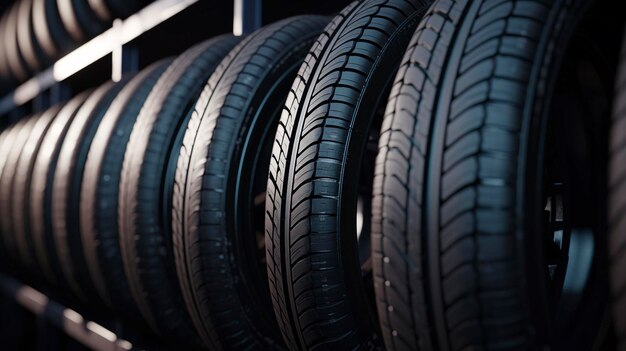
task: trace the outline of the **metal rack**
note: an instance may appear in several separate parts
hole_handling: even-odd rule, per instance
[[[135,349],[132,343],[117,336],[114,332],[95,322],[85,318],[78,312],[50,299],[45,295],[29,286],[21,284],[16,280],[8,276],[0,274],[0,292],[4,293],[7,297],[14,299],[17,303],[32,313],[43,318],[53,326],[63,331],[68,335],[79,342],[88,347],[95,350],[125,351]]]
[[[194,4],[200,0],[157,0],[135,14],[124,20],[115,20],[112,27],[71,52],[57,61],[53,65],[22,84],[0,99],[0,116],[5,115],[14,109],[36,98],[44,91],[50,89],[111,53],[111,79],[118,82],[124,73],[135,72],[138,68],[133,49],[125,45]],[[240,35],[254,31],[261,26],[261,8],[262,0],[234,0],[233,34]]]

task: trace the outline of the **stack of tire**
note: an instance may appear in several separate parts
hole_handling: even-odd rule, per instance
[[[127,17],[150,1],[144,0],[18,0],[5,11],[0,21],[0,45],[3,49],[0,53],[0,83],[7,85],[24,81],[34,73],[46,68],[52,63],[71,50],[107,29],[111,26],[113,19]]]
[[[588,0],[368,0],[352,3],[334,18],[301,15],[270,24],[244,38],[220,36],[193,47],[176,58],[159,61],[135,75],[78,95],[64,104],[18,122],[0,135],[1,264],[21,277],[72,296],[76,303],[102,306],[131,321],[148,325],[172,345],[213,349],[367,350],[605,350],[626,348],[626,143],[625,66],[618,70],[624,15],[605,2]]]

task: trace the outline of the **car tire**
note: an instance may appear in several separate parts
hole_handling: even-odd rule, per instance
[[[608,198],[608,226],[609,234],[608,247],[610,259],[610,279],[612,295],[612,310],[615,333],[617,341],[617,350],[626,349],[626,208],[626,104],[626,35],[623,44],[618,73],[616,77],[616,86],[610,137],[610,146]]]
[[[29,205],[28,212],[24,214],[30,223],[30,238],[26,239],[33,243],[33,256],[36,260],[37,269],[41,272],[44,282],[53,287],[64,289],[69,287],[68,283],[63,280],[63,271],[57,253],[53,234],[52,213],[52,190],[54,174],[62,142],[72,121],[80,107],[89,94],[85,92],[78,95],[64,105],[54,119],[43,139],[36,157],[31,176]]]
[[[257,245],[264,242],[264,201],[251,206],[260,193],[264,199],[272,143],[280,112],[296,74],[311,46],[329,20],[319,16],[303,16],[286,19],[262,28],[251,34],[228,54],[209,80],[196,105],[184,136],[176,172],[173,202],[173,240],[178,273],[184,297],[193,320],[205,343],[211,349],[243,350],[248,349],[276,349],[285,348],[272,309],[266,274],[264,248]]]
[[[5,151],[7,154],[3,169],[0,178],[0,206],[3,210],[0,216],[0,231],[2,235],[4,249],[6,252],[6,258],[12,267],[17,268],[19,260],[13,222],[10,215],[11,211],[11,200],[14,194],[12,192],[15,180],[15,170],[22,150],[35,124],[40,117],[39,113],[35,115],[24,117],[12,132],[15,134],[9,149]]]
[[[608,120],[610,95],[605,92],[613,86],[612,61],[616,61],[612,40],[606,38],[612,20],[603,4],[591,6],[589,1],[544,2],[540,1],[456,1],[436,0],[415,33],[395,81],[381,134],[374,186],[372,228],[374,264],[378,309],[388,350],[414,349],[460,350],[477,349],[587,350],[600,347],[607,318],[604,231],[601,223],[604,191],[605,125]]]
[[[101,120],[107,111],[111,103],[126,83],[125,79],[117,83],[108,82],[93,91],[78,110],[67,129],[59,150],[51,186],[52,214],[52,233],[63,275],[63,280],[67,282],[74,295],[80,297],[85,301],[91,301],[96,295],[95,288],[91,282],[83,250],[82,237],[80,231],[80,205],[81,187],[87,154]]]
[[[56,60],[76,45],[71,36],[64,26],[63,22],[60,15],[56,0],[33,0],[32,16],[33,28],[36,40],[51,61]]]
[[[270,286],[278,322],[290,350],[301,350],[319,347],[332,349],[379,348],[383,342],[379,335],[373,298],[373,286],[364,282],[369,276],[365,257],[360,261],[356,224],[358,199],[362,189],[359,174],[373,174],[372,168],[362,171],[361,166],[370,134],[385,102],[391,81],[413,32],[426,8],[426,1],[365,1],[351,4],[329,25],[313,46],[292,87],[276,134],[271,161],[266,201],[266,248]],[[371,193],[371,186],[366,186],[365,193]]]
[[[25,127],[29,119],[25,117],[21,119],[15,124],[10,126],[3,131],[3,142],[0,146],[3,150],[0,154],[0,179],[4,178],[6,184],[12,176],[13,172],[13,167],[11,159],[13,153],[19,151],[13,146],[19,141],[21,132]],[[15,251],[10,249],[11,245],[9,236],[11,235],[8,222],[0,218],[0,236],[2,239],[0,242],[0,252],[2,256],[1,260],[8,270],[16,267],[14,258]],[[8,201],[8,197],[5,201],[0,199],[3,202]]]
[[[13,77],[19,82],[25,81],[30,76],[30,72],[23,57],[21,52],[18,47],[18,32],[19,10],[20,4],[18,3],[12,6],[8,11],[7,22],[4,31],[3,51],[5,54],[6,60],[12,77]]]
[[[34,249],[34,245],[30,239],[30,221],[28,217],[29,200],[31,193],[30,185],[36,156],[39,151],[43,139],[59,110],[61,109],[59,105],[50,108],[41,114],[20,155],[19,161],[16,166],[13,190],[11,213],[13,225],[13,234],[17,243],[17,251],[19,254],[19,264],[24,267],[24,271],[36,280],[41,280],[41,276],[38,272],[33,255]]]
[[[150,92],[171,61],[171,59],[166,59],[147,67],[130,80],[113,101],[103,117],[91,144],[85,164],[80,197],[80,229],[84,258],[92,283],[100,298],[119,312],[135,320],[142,320],[132,295],[123,264],[119,240],[117,207],[119,184],[125,149],[129,141],[129,136],[136,119]]]
[[[201,344],[184,304],[176,272],[171,243],[171,190],[180,140],[191,110],[205,83],[222,59],[239,40],[233,36],[223,36],[215,38],[189,49],[171,64],[152,90],[136,120],[125,153],[120,181],[118,205],[119,232],[122,257],[132,294],[143,317],[154,330],[168,339],[181,340],[193,345]]]
[[[83,0],[57,0],[57,7],[59,11],[60,17],[64,25],[66,30],[71,36],[76,43],[82,43],[96,35],[101,33],[106,27],[106,25],[90,7],[87,1]]]

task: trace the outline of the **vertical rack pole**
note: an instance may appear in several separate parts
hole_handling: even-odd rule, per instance
[[[38,94],[33,100],[32,107],[33,112],[41,112],[43,111],[50,106],[50,95],[48,91],[43,91]]]
[[[116,49],[112,51],[112,75],[111,77],[113,81],[118,82],[123,78],[124,74],[137,72],[139,68],[139,59],[138,50],[134,47],[127,45],[123,45]]]
[[[69,87],[65,82],[59,82],[55,84],[50,88],[50,94],[49,103],[51,106],[64,101],[71,97],[71,91]]]
[[[111,80],[115,82],[121,81],[125,74],[139,72],[139,53],[136,47],[126,44],[121,44],[112,50],[111,55]],[[125,331],[123,327],[123,323],[119,320],[115,320],[113,324],[115,327],[115,335],[120,336],[125,335]],[[121,19],[116,19],[113,24],[114,27],[123,25]]]
[[[112,63],[111,79],[116,82],[120,81],[123,77],[124,74],[137,72],[139,68],[139,59],[138,51],[135,47],[128,45],[120,44],[119,46],[113,49],[111,53]],[[113,28],[122,26],[122,20],[116,19],[113,23]]]
[[[234,0],[233,34],[239,36],[250,33],[261,27],[262,5],[262,0]]]

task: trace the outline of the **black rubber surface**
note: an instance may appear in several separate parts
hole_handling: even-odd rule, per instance
[[[0,193],[7,193],[10,189],[10,184],[13,178],[15,160],[19,154],[20,149],[26,138],[30,127],[29,123],[33,121],[29,117],[25,117],[9,128],[4,133],[6,136],[4,141],[2,153],[0,155]],[[0,229],[1,239],[0,244],[3,255],[3,260],[8,268],[15,268],[15,251],[14,242],[12,238],[10,219],[7,218],[9,211],[7,210],[0,215]],[[9,209],[9,196],[0,197],[0,207]]]
[[[5,165],[9,156],[12,144],[16,134],[15,130],[18,126],[20,122],[10,125],[3,129],[0,135],[0,148],[2,148],[2,152],[0,152],[0,175],[3,173]]]
[[[9,137],[11,134],[10,130],[15,126],[11,125],[5,128],[4,128],[0,134],[0,148],[3,152],[0,152],[0,174],[2,173],[8,156],[8,152],[10,149],[10,141],[6,141],[11,139],[13,137]]]
[[[61,145],[69,127],[78,110],[90,93],[85,92],[78,95],[64,105],[54,119],[43,139],[37,154],[31,177],[29,205],[28,211],[24,214],[30,223],[30,237],[26,239],[34,244],[33,256],[36,260],[37,266],[46,281],[53,286],[64,288],[68,288],[68,283],[63,280],[63,273],[57,253],[53,234],[52,213],[52,192],[54,175]]]
[[[83,103],[70,124],[60,148],[52,185],[52,231],[58,256],[64,276],[64,280],[68,282],[74,294],[90,302],[96,294],[95,288],[91,282],[84,254],[79,225],[81,187],[86,158],[94,136],[98,128],[100,122],[113,100],[128,81],[124,79],[117,83],[107,82],[94,91]]]
[[[105,0],[87,0],[90,7],[97,16],[99,20],[104,22],[108,22],[112,21],[113,17],[114,17]],[[126,1],[131,3],[134,1]]]
[[[121,251],[131,291],[143,316],[157,332],[167,337],[172,337],[192,344],[200,342],[185,307],[176,273],[171,243],[171,198],[176,161],[183,133],[195,103],[204,85],[221,60],[239,40],[233,36],[221,36],[203,43],[188,50],[172,63],[153,89],[142,109],[133,128],[125,154],[120,182],[118,206]]]
[[[57,0],[57,5],[62,23],[67,31],[77,43],[82,43],[94,36],[102,32],[106,27],[106,23],[99,18],[86,0]]]
[[[2,151],[7,153],[0,177],[0,208],[2,208],[0,215],[0,231],[2,234],[3,244],[6,251],[6,258],[10,264],[17,268],[18,264],[18,255],[14,233],[14,228],[12,219],[10,215],[12,210],[11,201],[13,195],[12,191],[15,177],[16,166],[19,160],[20,154],[37,120],[41,116],[36,115],[24,117],[11,133],[15,134],[9,148]]]
[[[0,175],[3,173],[6,162],[9,155],[9,151],[11,150],[11,146],[15,137],[15,131],[16,125],[9,125],[4,129],[0,135]],[[8,265],[8,259],[7,261],[8,254],[3,243],[3,240],[0,240],[0,263],[4,266]]]
[[[541,162],[546,145],[557,143],[542,134],[551,118],[551,98],[566,49],[589,1],[460,1],[439,0],[431,7],[418,28],[405,55],[390,97],[381,135],[375,182],[372,225],[373,231],[374,268],[381,325],[388,349],[466,350],[475,349],[508,350],[588,350],[596,340],[598,322],[594,319],[603,313],[602,296],[589,303],[597,310],[571,320],[568,334],[556,329],[555,306],[550,304],[548,271],[541,248],[548,243],[541,228],[547,212],[541,192],[544,171]],[[588,296],[603,286],[591,284]],[[574,114],[564,117],[566,121],[574,121]]]
[[[33,0],[33,5],[32,18],[35,36],[37,41],[49,58],[53,60],[58,58],[74,46],[74,41],[68,32],[65,28],[60,16],[56,0]]]
[[[297,71],[313,43],[330,19],[317,16],[306,16],[286,19],[267,26],[253,33],[228,54],[211,77],[195,107],[184,137],[177,168],[173,199],[173,238],[178,274],[184,297],[193,320],[205,343],[211,349],[241,350],[250,349],[279,349],[283,343],[273,312],[264,267],[259,267],[266,254],[258,252],[259,241],[263,242],[263,216],[254,218],[253,204],[256,195],[265,191],[272,141],[281,110]],[[263,212],[265,204],[261,203],[256,206]]]
[[[4,128],[0,134],[0,147],[4,152],[4,150],[8,150],[10,149],[8,145],[7,144],[7,138],[10,134],[10,132],[9,132],[12,128],[12,126],[7,126],[9,127]],[[7,155],[8,157],[8,153],[1,152],[0,155],[0,174],[3,170],[6,160]]]
[[[50,61],[45,54],[36,39],[34,31],[34,26],[32,14],[33,4],[33,0],[25,0],[20,2],[17,22],[18,28],[17,32],[18,48],[22,55],[27,65],[28,69],[32,72],[38,71],[50,63]]]
[[[6,55],[6,53],[3,49],[0,53],[0,76],[1,78],[0,83],[4,83],[6,84],[10,83],[11,79],[10,72],[8,65]],[[0,18],[0,34],[5,32],[7,17],[9,12],[8,8]],[[0,35],[0,43],[3,43],[3,37],[4,36]]]
[[[425,9],[423,1],[366,1],[351,4],[330,24],[311,49],[292,87],[279,125],[274,144],[267,191],[266,238],[268,272],[275,311],[285,338],[291,350],[379,348],[382,344],[375,317],[376,312],[369,302],[359,263],[356,222],[357,190],[360,178],[360,167],[370,130],[386,100],[386,94],[407,44]]]
[[[32,0],[25,0],[20,2],[17,13],[17,33],[16,31],[17,39],[17,46],[30,70],[37,70],[40,65],[34,51],[34,47],[32,46],[30,28],[31,22]]]
[[[82,0],[72,0],[74,9],[81,27],[86,34],[87,38],[91,38],[101,33],[112,25],[112,19],[102,19],[88,1]]]
[[[120,312],[135,319],[140,319],[139,312],[132,296],[125,272],[119,243],[117,206],[119,185],[124,154],[133,125],[147,97],[158,79],[172,61],[168,59],[157,63],[143,70],[130,80],[113,101],[101,121],[92,143],[85,163],[80,196],[80,228],[84,257],[89,275],[96,290],[101,299]]]
[[[609,193],[608,221],[609,225],[609,252],[611,263],[610,267],[613,303],[614,326],[618,342],[618,350],[626,349],[626,39],[622,47],[621,61],[616,82],[616,88],[613,111],[610,140]]]
[[[26,80],[31,72],[29,71],[21,52],[18,48],[18,36],[17,32],[18,28],[19,3],[15,3],[11,8],[8,13],[6,26],[4,29],[4,38],[2,51],[4,51],[11,74],[19,82]]]
[[[13,188],[11,215],[13,224],[13,232],[17,245],[17,251],[19,255],[19,263],[25,271],[36,277],[40,275],[35,265],[35,258],[33,257],[34,245],[31,239],[30,230],[31,224],[27,214],[29,213],[29,199],[31,195],[31,184],[32,172],[41,143],[47,131],[55,117],[60,110],[60,106],[56,106],[47,110],[41,114],[21,152],[19,160],[16,166]]]

